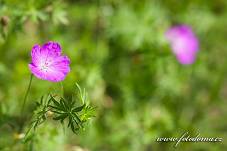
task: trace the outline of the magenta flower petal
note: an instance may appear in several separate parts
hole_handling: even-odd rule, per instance
[[[50,54],[48,55],[55,56],[60,56],[61,54],[61,47],[58,43],[50,41],[50,42],[47,43],[43,45],[43,49],[48,50]]]
[[[31,52],[32,62],[36,64],[38,64],[40,60],[39,57],[41,54],[41,47],[38,45],[34,45]]]
[[[66,56],[61,56],[61,48],[59,44],[55,42],[48,42],[41,47],[38,45],[34,45],[34,46],[31,53],[32,61],[29,65],[29,67],[31,71],[37,78],[54,82],[56,82],[64,80],[66,76],[70,71],[70,66],[69,68],[70,63],[70,59]]]
[[[197,38],[190,27],[186,25],[181,25],[170,28],[166,33],[166,37],[170,44],[173,52],[176,56],[178,61],[182,64],[190,64],[194,63],[197,53],[199,49],[199,43]]]
[[[186,54],[182,53],[184,54],[177,54],[176,56],[178,61],[182,64],[193,64],[196,58],[196,55],[192,54]]]

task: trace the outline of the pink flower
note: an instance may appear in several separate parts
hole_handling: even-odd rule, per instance
[[[34,45],[31,52],[32,61],[29,65],[29,67],[31,71],[37,78],[54,82],[58,82],[64,80],[66,76],[70,71],[70,66],[69,68],[70,60],[67,56],[61,56],[61,47],[57,42],[53,42],[51,41],[47,43],[46,43],[42,46],[38,45]]]
[[[166,33],[166,37],[170,44],[174,54],[175,54],[178,61],[182,64],[191,64],[195,61],[197,53],[199,49],[199,43],[197,38],[190,27],[186,25],[178,25],[180,26],[175,26],[169,29]]]

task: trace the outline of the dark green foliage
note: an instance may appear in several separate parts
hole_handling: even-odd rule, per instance
[[[62,124],[67,117],[68,119],[68,128],[69,126],[74,133],[75,133],[81,128],[83,128],[83,123],[80,118],[78,114],[85,106],[85,104],[79,107],[75,106],[75,102],[71,100],[72,101],[66,101],[63,97],[62,99],[61,97],[59,102],[57,101],[52,97],[51,98],[52,103],[53,101],[53,105],[49,105],[49,107],[52,109],[50,110],[56,114],[56,116],[52,119],[57,120],[59,120]]]
[[[82,92],[80,87],[77,83],[76,85],[79,91],[78,92],[78,96],[79,96],[77,100],[71,99],[73,100],[67,100],[60,96],[60,98],[58,101],[53,95],[49,95],[45,98],[42,96],[39,102],[36,102],[36,108],[33,115],[31,125],[30,123],[29,128],[26,133],[25,136],[24,142],[26,142],[31,139],[34,134],[35,136],[35,132],[36,128],[47,120],[48,116],[53,116],[53,120],[59,121],[62,125],[66,119],[68,120],[68,124],[67,126],[71,129],[73,133],[78,133],[79,130],[84,129],[84,125],[89,119],[95,115],[94,108],[87,103],[89,103],[86,96],[86,93],[85,88],[83,92]],[[76,105],[80,100],[83,104],[80,106]],[[30,134],[31,130],[33,130],[33,134]]]
[[[40,102],[37,102],[37,107],[34,113],[34,121],[32,121],[33,128],[36,129],[36,127],[44,122],[45,122],[46,118],[47,120],[47,116],[46,114],[49,110],[50,99],[46,99],[46,101],[43,100],[43,95]]]
[[[31,131],[35,131],[37,127],[46,121],[47,117],[47,113],[50,109],[49,110],[49,105],[51,101],[51,99],[48,99],[48,95],[44,101],[44,96],[42,96],[39,102],[36,102],[36,108],[33,115],[31,125],[30,123],[29,128],[26,133],[25,136],[24,142],[26,142],[31,139],[31,136],[35,134],[31,133],[33,134],[30,134]]]

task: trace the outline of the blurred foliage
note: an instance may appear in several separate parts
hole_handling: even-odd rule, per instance
[[[27,150],[54,151],[72,150],[113,151],[117,150],[130,151],[172,150],[174,143],[159,143],[155,141],[157,137],[180,137],[185,131],[189,131],[192,135],[199,133],[205,137],[223,137],[223,143],[182,143],[174,150],[185,151],[208,151],[225,150],[227,146],[227,123],[225,119],[227,112],[226,108],[227,100],[226,58],[227,54],[226,46],[227,24],[227,0],[187,0],[183,1],[173,0],[130,0],[126,1],[120,0],[35,0],[22,1],[18,0],[0,0],[0,150],[7,151],[22,151]],[[37,130],[35,139],[24,145],[22,141],[20,132],[26,127],[20,126],[19,113],[29,76],[28,64],[30,60],[30,50],[35,43],[43,43],[49,40],[58,41],[62,46],[63,52],[71,58],[71,71],[63,83],[64,87],[64,97],[69,100],[74,90],[76,81],[87,90],[92,102],[97,108],[97,116],[89,124],[86,130],[76,135],[58,125],[53,121],[44,122]],[[200,40],[200,50],[196,63],[190,66],[183,66],[178,63],[164,38],[164,32],[171,26],[176,24],[186,24],[191,26]],[[35,103],[40,97],[48,92],[61,93],[61,88],[60,84],[34,79],[25,113],[26,119],[31,118]]]

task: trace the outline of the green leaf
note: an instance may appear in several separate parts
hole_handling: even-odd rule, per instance
[[[60,115],[53,118],[55,120],[60,120],[63,121],[66,117],[67,119],[68,114],[66,113],[64,113]]]
[[[75,112],[80,112],[85,106],[85,104],[82,105],[82,106],[74,108],[72,111]]]
[[[57,107],[61,108],[61,107],[60,103],[55,100],[53,96],[51,96],[51,101],[53,101],[53,102]]]
[[[89,105],[85,103],[79,106],[76,105],[76,100],[75,100],[72,98],[68,100],[66,100],[62,96],[58,102],[52,95],[50,99],[52,103],[48,105],[48,106],[53,113],[56,114],[53,119],[54,120],[61,121],[59,122],[63,123],[67,117],[68,121],[68,127],[75,133],[81,128],[83,128],[83,124],[87,121],[89,120],[89,118],[94,116],[94,111],[93,113],[94,108]],[[82,102],[85,102],[86,97],[86,93],[85,88],[83,92],[78,84],[77,85],[76,83],[78,90],[79,88],[79,95]]]

